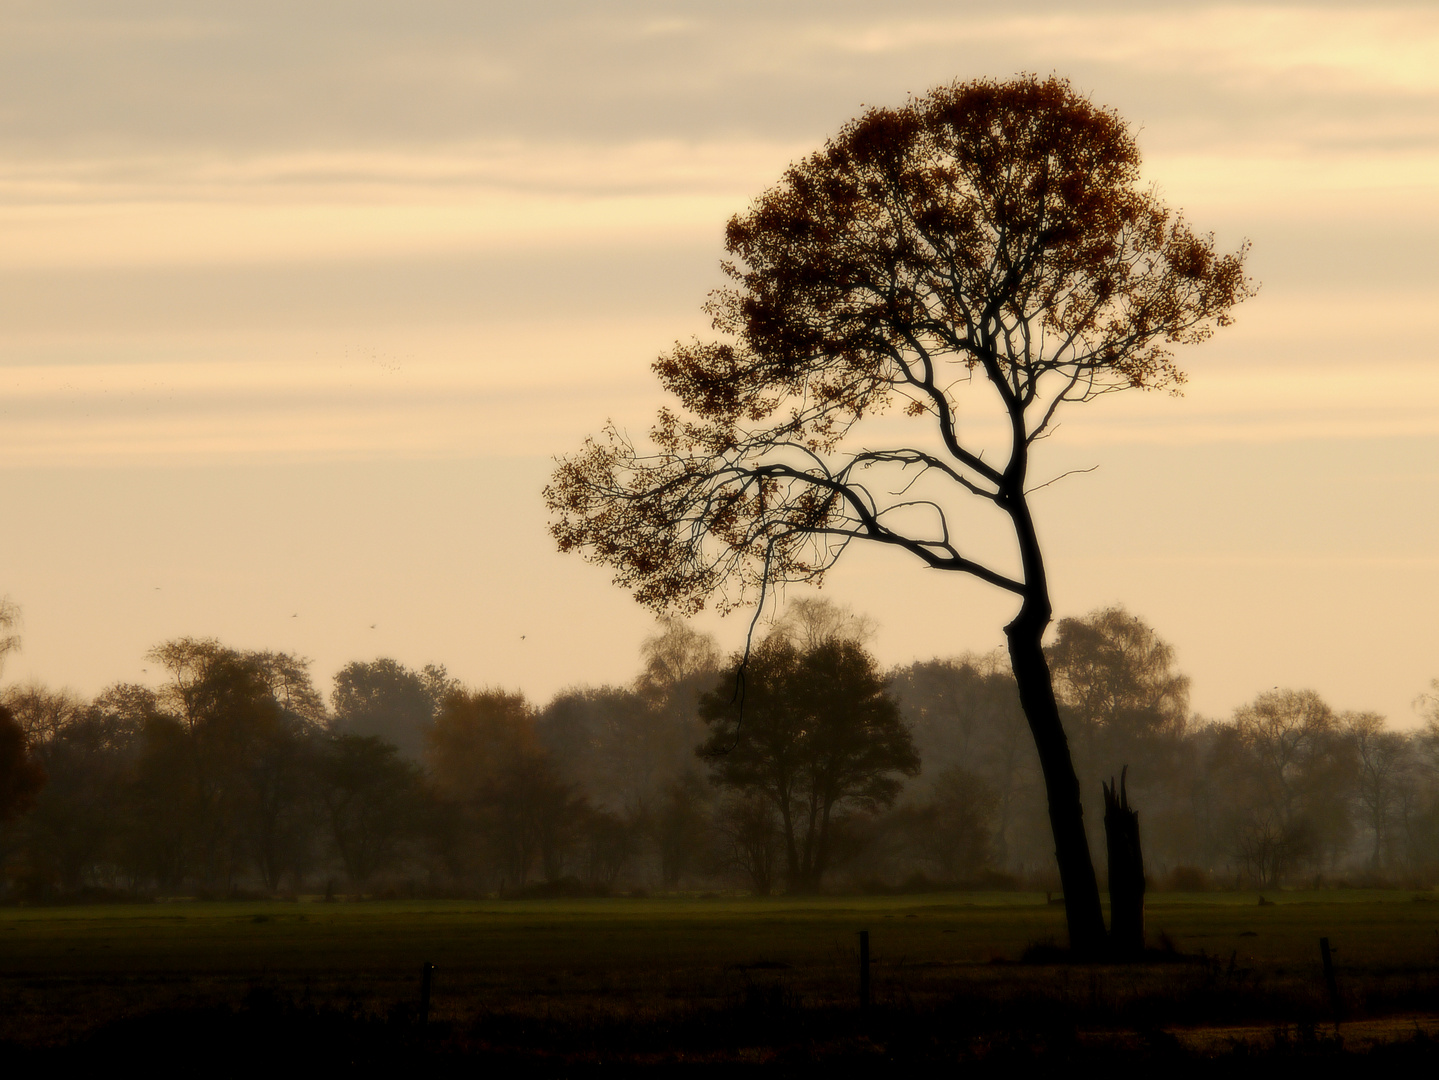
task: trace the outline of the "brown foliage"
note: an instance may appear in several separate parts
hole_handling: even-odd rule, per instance
[[[445,700],[428,735],[428,764],[437,790],[447,798],[462,800],[477,798],[523,759],[539,755],[542,751],[535,736],[533,710],[522,695],[487,689],[473,692],[454,690]]]
[[[714,294],[708,305],[719,340],[676,345],[654,368],[684,411],[662,410],[646,452],[614,426],[558,466],[546,493],[558,545],[615,568],[616,580],[653,608],[695,611],[715,596],[723,609],[742,602],[773,580],[817,580],[852,538],[899,545],[935,567],[964,571],[1020,594],[1037,582],[1015,580],[964,557],[952,539],[942,499],[968,493],[1015,515],[1023,498],[1027,448],[1048,429],[1058,405],[1121,389],[1177,387],[1184,377],[1171,361],[1170,346],[1204,339],[1253,288],[1243,274],[1244,249],[1226,256],[1138,185],[1139,151],[1121,119],[1080,96],[1063,80],[1026,77],[1006,82],[984,80],[939,88],[899,109],[870,109],[728,223],[729,287]],[[1009,463],[991,464],[961,438],[956,402],[977,373],[989,384],[1015,432]],[[910,448],[840,451],[854,424],[897,403],[934,427],[945,454]],[[943,494],[921,500],[931,524],[916,529],[914,516],[887,514],[917,502],[881,501],[860,474],[907,471],[897,487],[941,480]]]
[[[466,691],[457,688],[447,696],[427,736],[427,759],[437,794],[464,814],[473,839],[484,838],[492,857],[503,866],[505,886],[523,886],[537,860],[548,881],[558,880],[577,826],[588,810],[584,799],[557,775],[553,762],[536,736],[534,711],[522,695],[496,690]]]

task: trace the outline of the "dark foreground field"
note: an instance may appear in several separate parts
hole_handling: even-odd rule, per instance
[[[0,910],[0,1054],[12,1065],[65,1059],[200,1066],[225,1073],[350,1063],[366,1071],[423,1065],[429,1074],[486,1067],[565,1072],[591,1065],[775,1064],[796,1071],[867,1059],[875,1069],[964,1062],[998,1071],[1017,1063],[1126,1059],[1181,1067],[1341,1063],[1404,1066],[1439,1054],[1439,903],[1414,892],[1277,893],[1262,907],[1256,894],[1159,894],[1149,904],[1151,961],[1133,965],[1070,965],[1044,944],[1063,940],[1063,912],[1032,893],[790,900],[636,899],[555,901],[174,903]],[[1320,962],[1319,937],[1333,943],[1344,1019],[1337,1029]],[[858,1008],[857,930],[872,936],[872,1007]],[[421,967],[436,964],[428,1026],[420,1023]]]

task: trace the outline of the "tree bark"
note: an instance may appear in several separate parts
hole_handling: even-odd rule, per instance
[[[1117,790],[1112,778],[1109,784],[1102,785],[1106,807],[1105,822],[1108,856],[1108,874],[1110,898],[1110,947],[1115,958],[1126,959],[1142,956],[1145,947],[1144,914],[1145,879],[1137,812],[1127,804],[1126,765],[1121,773]]]
[[[1084,825],[1080,791],[1054,693],[1050,671],[1042,647],[1042,636],[1049,620],[1048,611],[1037,611],[1027,599],[1018,616],[1005,627],[1010,656],[1022,706],[1036,745],[1045,782],[1049,813],[1065,905],[1071,952],[1078,958],[1097,958],[1105,953],[1106,937],[1098,887]]]

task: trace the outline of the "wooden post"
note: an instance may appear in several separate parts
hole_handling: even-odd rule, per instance
[[[867,1011],[870,1004],[870,962],[869,933],[866,929],[858,932],[859,940],[859,997],[861,1010]]]
[[[434,970],[433,963],[425,962],[422,969],[421,1003],[420,1012],[420,1026],[423,1028],[427,1027],[430,1009],[432,974]]]
[[[1331,946],[1327,937],[1320,937],[1320,950],[1324,977],[1326,982],[1336,1026],[1342,1021],[1342,1005],[1339,993],[1332,957]]]

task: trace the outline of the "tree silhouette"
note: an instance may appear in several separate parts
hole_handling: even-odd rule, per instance
[[[171,677],[156,697],[183,725],[190,793],[184,810],[193,829],[197,867],[206,885],[228,887],[246,862],[255,865],[267,887],[275,890],[284,874],[297,878],[310,856],[309,841],[319,809],[311,803],[313,768],[310,740],[320,729],[322,701],[308,678],[308,661],[285,653],[236,651],[213,640],[184,637],[160,644],[147,653],[147,659],[164,667]],[[162,735],[154,745],[167,756],[173,749],[172,740]]]
[[[901,822],[916,856],[945,881],[956,882],[976,879],[992,863],[995,812],[999,801],[990,786],[977,774],[960,766],[952,765],[941,770],[932,785],[929,797],[901,814]]]
[[[32,805],[47,779],[44,769],[28,751],[24,730],[5,706],[0,703],[0,823],[21,815]]]
[[[709,763],[713,777],[722,787],[761,794],[771,803],[782,825],[789,891],[817,891],[830,862],[835,813],[845,804],[871,810],[891,806],[902,784],[895,774],[917,775],[920,763],[907,730],[871,656],[854,643],[834,638],[802,653],[782,634],[774,634],[758,648],[745,674],[745,702],[742,715],[734,698],[734,672],[722,678],[716,690],[700,699],[700,715],[713,730],[696,752]]]
[[[1061,618],[1054,643],[1046,650],[1066,719],[1079,729],[1127,739],[1183,732],[1189,709],[1189,678],[1174,669],[1174,649],[1141,619],[1117,606],[1095,611],[1082,618]]]
[[[1355,775],[1355,795],[1361,817],[1373,836],[1370,865],[1376,872],[1383,866],[1392,846],[1392,824],[1408,774],[1413,766],[1413,744],[1402,733],[1385,730],[1384,718],[1374,713],[1346,712],[1339,717],[1339,724],[1344,737],[1349,744]]]
[[[30,840],[30,876],[32,885],[76,892],[86,884],[86,868],[112,860],[117,846],[117,817],[124,816],[124,778],[137,733],[133,725],[106,707],[102,698],[88,707],[66,694],[49,694],[32,687],[28,694],[30,719],[48,713],[50,721],[45,728],[31,729],[31,758],[50,779],[26,817],[25,828]],[[35,738],[39,731],[47,732],[42,741]]]
[[[324,805],[332,843],[350,881],[362,889],[375,876],[393,868],[400,862],[406,840],[418,832],[421,806],[421,774],[419,768],[400,754],[400,749],[377,736],[336,735],[325,746],[318,763],[319,796]]]
[[[773,803],[757,792],[735,793],[722,803],[715,819],[722,846],[720,862],[723,867],[744,873],[757,895],[768,896],[772,892],[778,876],[781,853],[785,845]]]
[[[1230,788],[1229,811],[1236,819],[1233,828],[1234,859],[1244,874],[1261,886],[1273,886],[1298,865],[1320,861],[1324,842],[1347,839],[1350,768],[1343,755],[1345,748],[1333,710],[1312,690],[1276,689],[1259,694],[1254,701],[1236,708],[1232,732],[1239,751],[1226,769],[1237,782]]]
[[[450,691],[427,737],[427,761],[434,786],[440,797],[462,813],[475,838],[487,843],[503,872],[502,886],[523,887],[537,861],[547,880],[559,878],[564,858],[587,808],[585,800],[557,774],[553,761],[536,736],[534,711],[522,695],[489,689],[470,692],[458,689]]]
[[[818,581],[854,539],[897,547],[933,568],[967,574],[1016,596],[1020,610],[1006,628],[1011,662],[1043,769],[1073,948],[1089,954],[1103,949],[1104,927],[1075,775],[1040,641],[1052,617],[1047,574],[1030,505],[1032,449],[1052,429],[1060,406],[1128,388],[1175,387],[1183,381],[1169,347],[1205,338],[1251,290],[1243,271],[1244,249],[1226,256],[1138,185],[1139,153],[1123,121],[1078,95],[1064,80],[1024,78],[943,86],[901,108],[867,111],[727,225],[725,269],[734,285],[713,295],[708,307],[720,340],[677,345],[654,369],[682,408],[663,408],[646,448],[612,425],[559,465],[546,492],[558,545],[615,568],[615,580],[654,608],[695,611],[713,600],[722,610],[763,597],[775,582]],[[974,554],[955,504],[974,499],[1008,523],[1017,571]],[[912,423],[913,439],[898,440],[900,421],[888,421],[882,444],[858,441],[881,413],[898,404]],[[1003,435],[989,443],[971,417],[989,407]]]
[[[25,729],[4,704],[0,704],[0,823],[9,820],[21,814],[31,806],[46,780],[45,771],[29,752]],[[19,622],[19,608],[7,597],[0,597],[0,670],[3,670],[4,656],[20,647],[20,636],[11,632]]]
[[[349,662],[335,674],[331,700],[334,712],[333,728],[341,734],[381,738],[399,748],[405,757],[417,762],[423,755],[426,736],[446,695],[455,685],[443,666],[428,665],[420,671],[410,669],[390,658],[380,658],[370,662]]]

